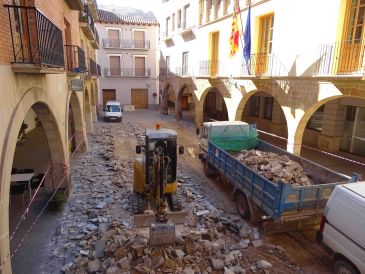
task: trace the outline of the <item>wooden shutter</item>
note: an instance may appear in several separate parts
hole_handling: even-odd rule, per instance
[[[135,57],[135,76],[145,76],[145,57]]]
[[[108,31],[109,47],[119,48],[120,46],[119,30],[117,30],[109,29]]]
[[[121,56],[109,56],[110,62],[110,75],[121,75],[120,57]]]

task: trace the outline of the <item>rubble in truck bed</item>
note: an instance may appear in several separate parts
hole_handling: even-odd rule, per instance
[[[287,155],[280,155],[270,152],[265,152],[252,149],[254,150],[244,150],[239,153],[236,157],[236,159],[248,166],[250,168],[256,171],[261,175],[269,180],[277,183],[281,181],[285,183],[291,184],[293,186],[306,186],[313,185],[312,181],[305,173],[302,167],[297,162],[290,160]]]

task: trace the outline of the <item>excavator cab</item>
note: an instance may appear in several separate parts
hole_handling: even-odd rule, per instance
[[[177,152],[182,155],[183,151],[182,145],[178,150],[177,141],[177,135],[175,131],[168,129],[161,129],[157,126],[156,129],[146,129],[145,146],[137,146],[136,151],[138,155],[134,165],[134,180],[132,200],[135,227],[150,226],[150,243],[154,242],[158,244],[170,244],[175,238],[175,229],[174,224],[184,222],[184,215],[181,202],[177,188],[176,176],[177,162]]]

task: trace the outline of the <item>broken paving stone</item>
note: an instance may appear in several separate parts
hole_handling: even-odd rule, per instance
[[[196,216],[199,216],[197,217],[209,214],[209,210],[204,210],[196,212]]]
[[[106,274],[122,274],[122,272],[120,268],[116,266],[112,266],[108,268],[106,272]]]
[[[89,251],[87,250],[80,250],[80,254],[84,256],[89,256]]]
[[[97,254],[95,254],[97,258],[105,257],[104,256],[104,250],[106,245],[106,241],[104,240],[99,240],[95,241],[95,253]]]
[[[84,227],[89,231],[93,231],[99,228],[97,227],[99,226],[97,226],[93,224],[88,224]]]
[[[98,209],[102,209],[106,206],[106,202],[101,202],[95,207]]]
[[[257,262],[257,267],[260,269],[264,269],[262,270],[268,269],[272,267],[272,264],[269,262],[265,260],[260,260],[258,261]]]
[[[196,272],[190,267],[185,267],[183,271],[183,274],[193,274]]]
[[[129,257],[125,257],[121,259],[118,262],[118,266],[123,270],[130,270],[130,262],[128,258]]]
[[[220,270],[224,268],[224,261],[220,259],[216,259],[212,258],[211,261],[212,265],[215,270]]]
[[[178,249],[174,251],[176,252],[175,253],[178,258],[183,258],[185,255],[184,251]]]
[[[99,271],[100,269],[100,265],[101,267],[100,261],[96,259],[97,260],[90,261],[87,266],[88,273],[95,273]]]
[[[261,240],[253,240],[255,241],[251,241],[252,245],[256,248],[262,246],[263,245],[263,241]]]
[[[236,273],[232,270],[226,267],[224,267],[224,274],[234,274]]]

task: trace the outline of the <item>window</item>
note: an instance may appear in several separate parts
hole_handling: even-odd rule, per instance
[[[175,13],[173,13],[172,16],[172,31],[176,30],[175,29]]]
[[[363,33],[365,22],[365,1],[363,0],[352,0],[349,8],[349,12],[346,33],[346,43],[349,44],[356,44],[361,43],[363,35]]]
[[[249,114],[250,116],[259,117],[260,109],[260,97],[255,95],[249,99],[250,101],[249,105],[250,109],[249,110]]]
[[[186,5],[184,8],[183,19],[182,25],[183,29],[187,29],[185,28],[190,27],[190,22],[188,21],[189,19],[189,11],[190,5]]]
[[[264,119],[271,120],[272,120],[273,101],[273,97],[265,97],[264,100]]]
[[[322,129],[322,124],[324,109],[324,105],[321,106],[321,107],[317,109],[318,110],[314,112],[307,124],[307,128],[316,130],[321,131]]]
[[[145,31],[143,30],[135,30],[133,31],[134,43],[134,48],[146,48],[145,37]]]
[[[264,73],[267,71],[268,61],[269,56],[272,52],[273,26],[274,28],[274,14],[271,14],[261,17],[260,19],[259,44],[257,60],[257,64],[256,73],[259,74]]]
[[[110,76],[121,76],[121,56],[109,56],[110,70]]]
[[[346,121],[354,122],[355,121],[356,111],[357,107],[355,106],[347,106],[346,111]]]
[[[182,57],[182,75],[187,75],[188,73],[188,60],[189,52],[183,52]]]
[[[165,34],[166,32],[166,37],[169,37],[169,29],[170,21],[170,17],[167,17],[166,20],[166,29]]]
[[[110,47],[115,48],[119,48],[120,46],[120,34],[118,29],[109,29],[107,30],[108,34],[108,41],[107,46]]]
[[[146,76],[145,61],[145,57],[143,56],[135,56],[134,59],[134,75],[137,76]]]
[[[203,23],[204,7],[204,0],[200,0],[199,3],[199,25],[200,27]]]
[[[181,18],[182,20],[181,15],[181,9],[177,11],[177,28],[181,28]]]

